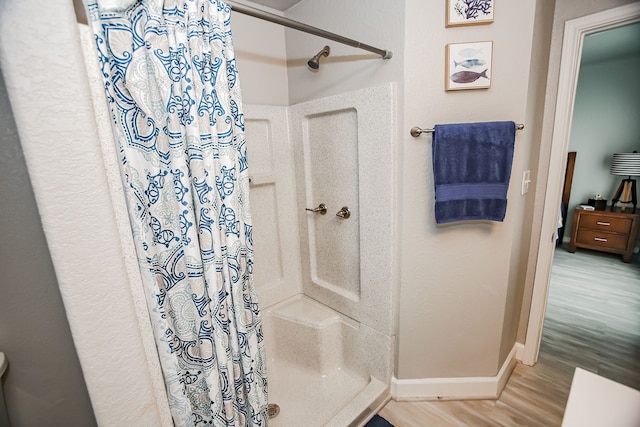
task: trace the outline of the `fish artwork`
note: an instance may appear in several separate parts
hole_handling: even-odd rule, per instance
[[[455,73],[450,76],[450,80],[456,83],[465,84],[474,82],[480,78],[483,77],[488,79],[489,78],[486,73],[489,69],[486,69],[480,73],[471,71],[460,71]]]
[[[454,59],[454,66],[456,67],[461,66],[468,69],[476,66],[480,66],[485,65],[486,61],[479,59],[469,59],[464,61],[456,62]]]
[[[461,57],[469,58],[473,56],[477,56],[478,54],[482,53],[482,49],[465,48],[458,52],[458,55],[463,56]]]

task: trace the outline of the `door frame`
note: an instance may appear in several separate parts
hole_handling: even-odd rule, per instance
[[[537,256],[530,313],[521,360],[524,364],[533,365],[537,362],[541,340],[555,246],[555,241],[567,154],[570,140],[570,135],[583,42],[586,35],[640,21],[640,1],[571,20],[565,22],[555,114],[551,144],[550,160],[547,179],[547,189],[543,206],[541,233]]]

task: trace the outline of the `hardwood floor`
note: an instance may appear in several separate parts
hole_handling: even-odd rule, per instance
[[[640,267],[636,257],[631,265],[623,263],[620,256],[580,249],[574,254],[567,253],[566,247],[559,247],[555,254],[539,360],[535,366],[517,365],[502,394],[498,400],[411,402],[390,401],[379,413],[396,427],[451,426],[560,426],[575,367],[579,367],[640,390]]]

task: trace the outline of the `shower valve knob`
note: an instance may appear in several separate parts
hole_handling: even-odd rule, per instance
[[[348,207],[344,206],[341,210],[336,213],[336,217],[337,216],[343,219],[347,219],[350,217],[351,213]]]
[[[318,207],[312,209],[308,208],[304,209],[307,211],[318,213],[322,214],[320,215],[325,215],[327,211],[327,208],[325,204],[323,203],[322,203],[318,205]]]

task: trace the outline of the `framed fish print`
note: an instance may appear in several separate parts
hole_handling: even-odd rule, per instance
[[[487,89],[491,87],[493,41],[482,41],[484,42],[452,43],[446,46],[446,62],[445,87],[446,91],[473,89]]]
[[[494,6],[495,0],[446,0],[446,27],[469,25],[479,25],[492,23],[494,19]]]

